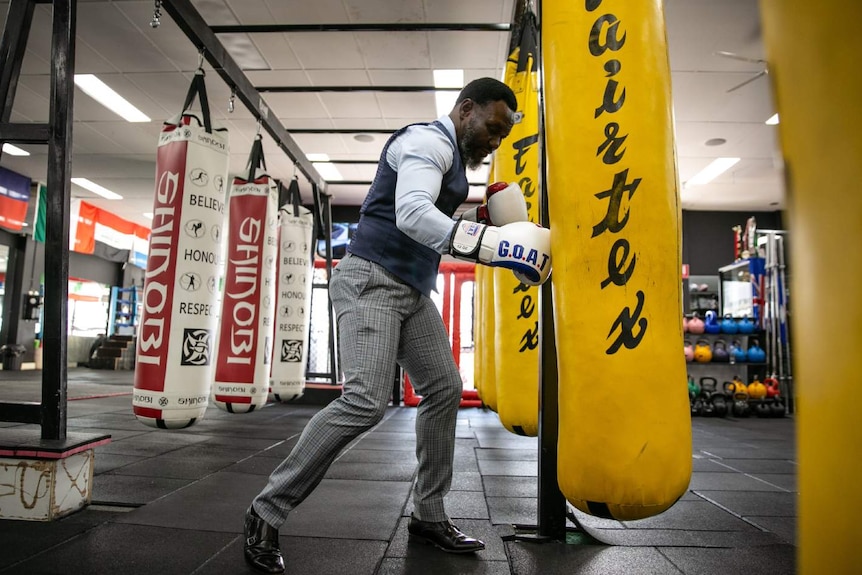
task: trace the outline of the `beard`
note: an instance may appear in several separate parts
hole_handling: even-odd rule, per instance
[[[475,170],[479,168],[487,154],[482,149],[477,146],[476,137],[477,132],[475,119],[471,118],[466,127],[459,142],[459,148],[462,161],[468,169]]]

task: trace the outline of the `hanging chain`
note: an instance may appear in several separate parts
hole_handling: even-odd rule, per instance
[[[236,89],[234,86],[231,90],[231,92],[228,104],[228,112],[233,113],[235,109],[235,105]]]
[[[161,0],[154,0],[154,8],[153,17],[150,23],[152,28],[156,28],[160,26],[161,20]]]

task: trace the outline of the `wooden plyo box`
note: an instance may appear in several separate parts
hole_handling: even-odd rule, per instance
[[[38,521],[50,521],[70,514],[87,506],[91,500],[95,456],[94,447],[110,443],[110,436],[79,433],[71,434],[64,440],[41,440],[36,432],[27,430],[1,429],[0,434],[0,519],[8,519]]]

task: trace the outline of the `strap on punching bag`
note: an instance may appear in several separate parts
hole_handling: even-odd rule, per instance
[[[247,182],[255,182],[257,169],[260,168],[265,172],[266,168],[264,155],[262,147],[262,137],[259,132],[255,137],[250,154],[247,166],[248,170]]]
[[[179,119],[182,121],[182,116],[188,112],[196,96],[198,96],[200,102],[202,118],[206,133],[212,133],[212,123],[204,79],[205,73],[202,67],[199,67],[189,88]]]

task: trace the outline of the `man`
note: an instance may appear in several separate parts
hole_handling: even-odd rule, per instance
[[[484,543],[461,532],[446,516],[443,501],[451,486],[455,425],[463,387],[441,316],[429,296],[435,285],[441,254],[512,269],[521,280],[534,285],[544,282],[550,272],[549,231],[528,222],[525,201],[517,185],[489,187],[487,203],[466,213],[457,223],[451,218],[468,194],[466,167],[477,168],[510,132],[516,118],[517,101],[507,85],[488,77],[472,81],[462,90],[451,113],[429,124],[412,124],[396,132],[383,148],[375,179],[361,209],[360,223],[346,255],[334,270],[328,290],[337,319],[345,379],[342,396],[312,417],[292,452],[272,474],[267,485],[245,513],[245,560],[260,572],[281,573],[285,570],[276,531],[290,512],[312,492],[342,449],[353,439],[379,422],[386,411],[398,363],[405,369],[421,398],[416,420],[418,472],[413,496],[415,507],[408,526],[411,539],[436,546],[447,552],[466,553],[484,550]]]

